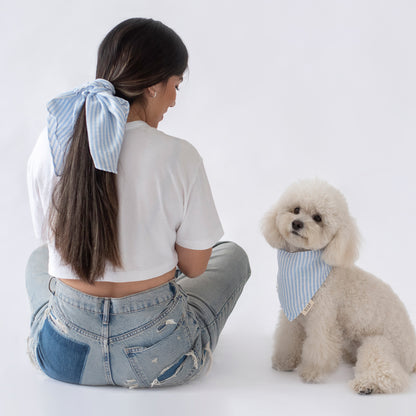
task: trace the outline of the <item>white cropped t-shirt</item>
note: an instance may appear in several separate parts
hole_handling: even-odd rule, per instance
[[[165,134],[142,121],[136,121],[127,123],[118,165],[117,181],[119,205],[119,246],[123,268],[115,268],[108,263],[104,276],[98,281],[121,282],[141,281],[159,276],[171,270],[177,265],[178,259],[175,249],[175,243],[185,248],[199,250],[211,248],[224,234],[215,206],[201,157],[193,146],[186,141]],[[59,178],[55,176],[46,128],[40,136],[28,161],[28,182],[31,211],[36,237],[48,243],[49,253],[49,274],[58,278],[69,279],[79,279],[70,266],[64,263],[55,248],[53,239],[48,224],[48,211],[54,187]]]

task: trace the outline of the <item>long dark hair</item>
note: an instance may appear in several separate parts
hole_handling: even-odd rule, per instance
[[[115,174],[96,169],[89,151],[85,114],[85,107],[83,107],[77,120],[68,150],[62,175],[53,192],[50,219],[51,228],[55,238],[55,246],[62,258],[82,280],[91,283],[103,276],[107,262],[116,267],[123,267],[118,242],[118,200]],[[96,78],[106,79],[114,85],[117,96],[125,99],[131,104],[138,101],[144,106],[146,102],[144,93],[147,88],[155,84],[167,81],[172,75],[182,75],[187,68],[188,58],[187,49],[178,35],[171,29],[160,22],[151,19],[133,18],[122,22],[108,33],[99,47],[97,63]]]

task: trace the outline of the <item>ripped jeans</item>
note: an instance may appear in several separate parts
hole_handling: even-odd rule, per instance
[[[178,272],[175,280],[153,289],[121,298],[107,298],[91,296],[69,287],[58,279],[52,278],[47,274],[48,250],[44,245],[33,252],[28,262],[26,273],[26,284],[32,311],[31,332],[28,341],[29,354],[34,364],[50,377],[66,382],[87,385],[117,385],[132,388],[179,385],[187,382],[201,374],[210,365],[212,352],[217,344],[219,335],[240,294],[250,274],[250,266],[245,252],[236,244],[229,242],[220,242],[214,248],[206,272],[199,277],[191,279]]]

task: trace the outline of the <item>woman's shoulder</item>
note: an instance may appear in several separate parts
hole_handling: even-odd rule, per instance
[[[160,157],[164,153],[168,158],[173,156],[176,160],[199,163],[202,159],[196,148],[187,140],[174,136],[168,134],[162,131],[152,127],[143,122],[133,122],[127,124],[127,129],[126,145],[128,146],[132,144],[136,147],[140,148],[140,151],[153,152],[157,153]]]
[[[201,157],[199,153],[195,147],[188,141],[184,139],[169,135],[163,132],[159,132],[163,136],[164,144],[172,148],[177,152],[178,157],[183,157],[197,161],[200,161]]]

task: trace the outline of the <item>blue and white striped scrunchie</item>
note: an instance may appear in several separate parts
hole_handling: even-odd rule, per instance
[[[277,250],[278,268],[278,293],[281,306],[285,314],[289,321],[294,320],[305,308],[326,279],[333,268],[321,260],[322,250],[295,252],[293,253],[282,250]]]
[[[97,79],[91,83],[85,86],[63,94],[50,101],[47,105],[48,113],[48,137],[56,175],[62,175],[68,144],[72,136],[75,124],[82,107],[85,102],[87,131],[90,151],[95,167],[100,170],[117,173],[117,166],[129,110],[129,103],[122,98],[114,96],[115,88],[109,81],[102,79]]]

